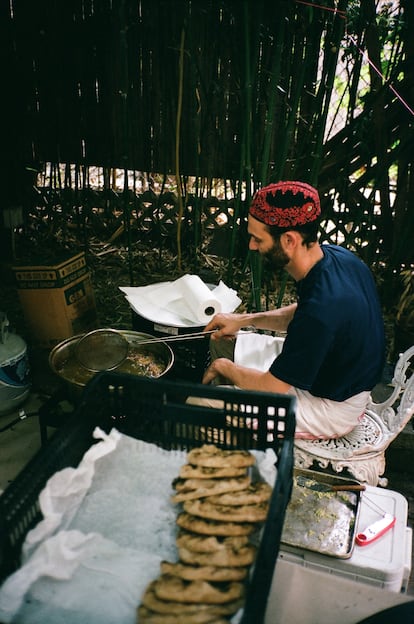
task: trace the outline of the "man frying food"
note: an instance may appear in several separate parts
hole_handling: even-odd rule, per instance
[[[369,269],[355,254],[341,246],[318,243],[318,233],[321,211],[318,191],[307,183],[296,181],[283,181],[266,186],[255,193],[250,206],[248,219],[249,249],[259,253],[275,273],[283,267],[296,283],[297,303],[265,312],[216,314],[205,328],[205,332],[216,329],[209,343],[213,361],[204,374],[203,383],[226,384],[243,389],[292,394],[296,397],[296,436],[313,439],[339,437],[354,429],[364,411],[370,392],[380,379],[385,361],[385,340],[382,313],[374,279]],[[235,337],[241,328],[251,324],[258,330],[287,333],[283,339],[262,333]]]

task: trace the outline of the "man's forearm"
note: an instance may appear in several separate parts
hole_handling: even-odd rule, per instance
[[[213,379],[219,375],[225,378],[233,385],[241,389],[280,393],[284,393],[288,392],[291,386],[275,377],[269,372],[263,372],[235,364],[234,362],[225,358],[217,358],[210,366],[205,373],[203,379],[204,384],[210,383]]]
[[[242,314],[245,326],[249,325],[253,325],[258,329],[285,332],[289,324],[293,317],[297,307],[296,303],[273,310],[262,312]]]

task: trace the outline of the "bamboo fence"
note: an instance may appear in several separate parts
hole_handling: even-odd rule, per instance
[[[302,179],[319,187],[326,216],[321,239],[348,245],[374,267],[387,266],[388,276],[413,261],[412,176],[413,130],[413,46],[414,8],[409,0],[389,4],[371,0],[360,3],[353,0],[274,0],[83,0],[11,0],[0,5],[0,43],[4,66],[5,106],[0,168],[4,207],[23,206],[24,221],[21,232],[37,230],[38,239],[55,234],[75,233],[86,249],[92,236],[98,235],[131,249],[144,240],[175,252],[179,271],[183,254],[191,253],[196,267],[202,249],[217,246],[228,259],[227,277],[231,279],[232,261],[245,255],[245,224],[250,196],[257,187],[278,179]]]

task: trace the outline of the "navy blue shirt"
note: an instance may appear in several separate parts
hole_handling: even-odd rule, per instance
[[[282,352],[271,365],[270,371],[274,376],[291,385],[308,391],[315,396],[342,401],[363,391],[370,391],[380,379],[385,361],[385,341],[383,320],[375,282],[369,269],[356,255],[342,247],[331,245],[321,245],[324,256],[309,272],[305,278],[297,283],[298,305],[293,318],[289,325]]]

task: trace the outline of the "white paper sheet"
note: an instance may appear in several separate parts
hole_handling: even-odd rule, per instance
[[[203,282],[198,276],[187,274],[174,281],[158,283],[140,287],[120,287],[131,307],[140,316],[157,323],[178,327],[194,327],[205,326],[217,312],[232,312],[240,305],[241,300],[237,295],[236,291],[228,287],[221,280],[218,286],[212,288]]]

